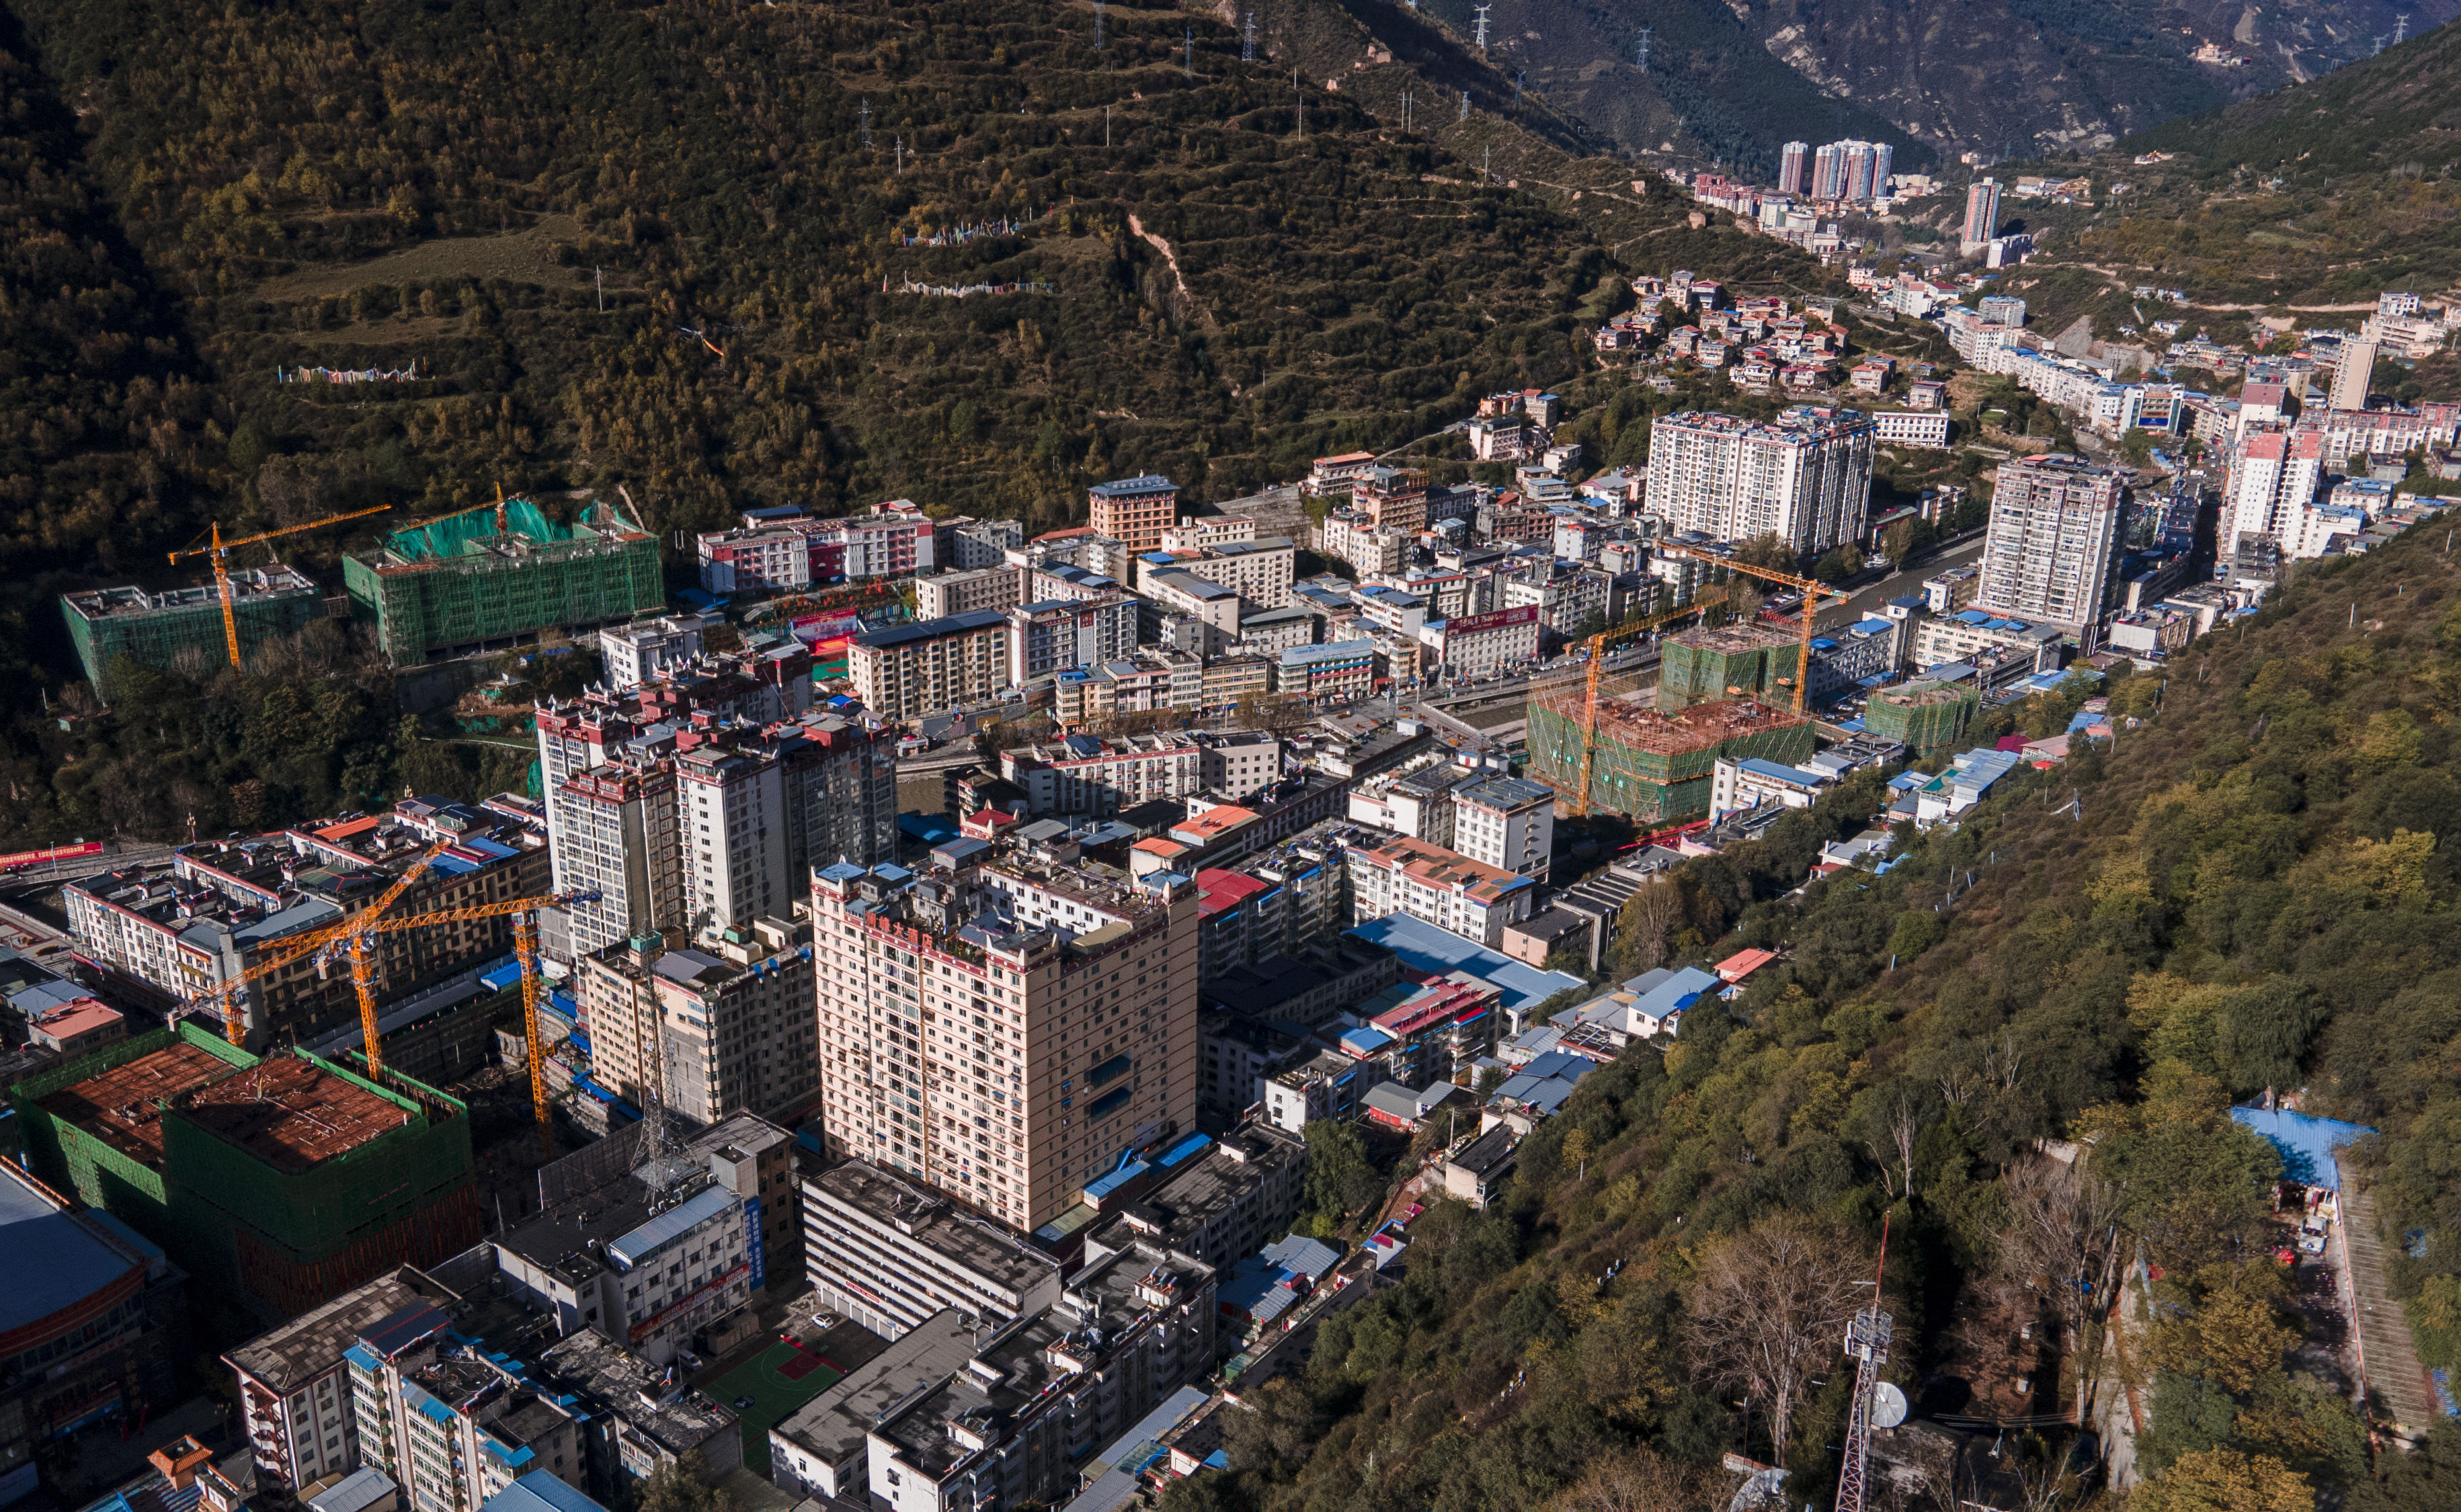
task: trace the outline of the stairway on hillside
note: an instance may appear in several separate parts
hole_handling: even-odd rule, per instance
[[[2439,1419],[2432,1381],[2419,1359],[2403,1306],[2389,1294],[2383,1241],[2369,1197],[2362,1190],[2350,1166],[2336,1160],[2340,1180],[2341,1236],[2350,1273],[2356,1338],[2363,1357],[2362,1375],[2374,1405],[2401,1438],[2415,1440]]]

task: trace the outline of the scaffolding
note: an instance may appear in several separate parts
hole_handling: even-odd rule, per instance
[[[1980,693],[1970,685],[1919,680],[1872,693],[1863,719],[1866,734],[1905,745],[1911,757],[1918,760],[1955,746],[1980,707]]]
[[[294,1315],[401,1264],[436,1265],[476,1243],[482,1232],[466,1108],[418,1082],[292,1051],[259,1058],[183,1019],[12,1086],[11,1095],[35,1171],[176,1253],[203,1285],[265,1315]]]
[[[131,586],[66,594],[60,603],[85,675],[107,704],[119,694],[112,667],[122,656],[141,667],[167,671],[178,667],[191,649],[201,652],[203,670],[226,660],[225,630],[218,588],[208,585],[154,594]],[[270,639],[292,634],[325,613],[322,593],[312,581],[289,567],[278,566],[231,573],[233,628],[243,655]]]
[[[374,623],[380,646],[394,666],[415,665],[441,652],[495,649],[551,628],[593,627],[661,609],[666,597],[657,540],[612,506],[595,500],[573,525],[556,524],[528,500],[511,500],[468,510],[396,533],[372,556],[344,558],[345,584],[354,616]]]
[[[1790,697],[1796,639],[1793,633],[1749,624],[1733,624],[1683,631],[1663,640],[1657,703],[1659,711],[1671,713],[1698,704],[1733,698]]]
[[[1679,823],[1709,816],[1714,767],[1719,760],[1757,757],[1795,766],[1813,753],[1813,726],[1807,716],[1753,699],[1720,700],[1669,712],[1654,708],[1641,693],[1629,690],[1600,696],[1586,792],[1580,778],[1585,750],[1583,692],[1575,687],[1538,693],[1530,706],[1527,735],[1530,776],[1581,802],[1586,811],[1620,813],[1645,824]]]

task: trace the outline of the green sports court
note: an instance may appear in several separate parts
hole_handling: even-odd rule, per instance
[[[840,1379],[844,1374],[830,1365],[818,1351],[779,1341],[704,1389],[707,1396],[738,1413],[740,1419],[746,1467],[765,1479],[769,1471],[768,1430]],[[753,1406],[736,1410],[737,1399],[749,1397]]]

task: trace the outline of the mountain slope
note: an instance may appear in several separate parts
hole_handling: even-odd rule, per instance
[[[2058,0],[1922,0],[1908,6],[1822,6],[1804,0],[1497,0],[1491,11],[1491,52],[1508,73],[1522,67],[1572,115],[1608,134],[1628,152],[1658,151],[1671,138],[1657,117],[1669,112],[1711,152],[1766,176],[1782,142],[1855,136],[1924,143],[1920,154],[1900,147],[1900,163],[1915,168],[1934,149],[2019,156],[2094,149],[2164,118],[2322,74],[2368,52],[2405,21],[2414,32],[2461,14],[2451,0],[2418,10],[2380,0],[2312,0],[2259,8],[2200,0],[2132,10]],[[1427,0],[1426,11],[1465,36],[1473,24],[1474,0]],[[1655,31],[1646,81],[1635,66],[1641,28]],[[2205,44],[2241,60],[2236,67],[2194,59]]]
[[[610,6],[553,0],[485,9],[315,0],[273,13],[187,0],[22,0],[53,86],[83,117],[89,168],[198,353],[213,404],[187,423],[189,490],[224,498],[225,520],[281,521],[366,500],[439,509],[509,489],[629,486],[660,530],[709,528],[745,505],[794,500],[830,508],[902,494],[938,505],[1060,522],[1091,479],[1155,469],[1215,498],[1292,475],[1321,451],[1396,444],[1451,419],[1467,393],[1567,377],[1582,358],[1569,331],[1610,266],[1597,241],[1532,197],[1479,186],[1475,171],[1310,81],[1303,142],[1288,75],[1271,61],[1242,66],[1233,32],[1198,16],[1191,76],[1181,11],[1110,7],[1099,51],[1090,9],[1055,3]],[[273,381],[295,367],[414,369],[417,382],[335,386]],[[132,557],[194,530],[194,513],[120,531]],[[21,530],[19,567],[88,552],[96,533],[49,546]],[[1027,292],[952,298],[903,291],[908,286],[1028,285]],[[955,245],[912,242],[992,225]]]
[[[2274,1150],[2227,1118],[2229,1103],[2304,1087],[2303,1107],[2384,1131],[2349,1157],[2369,1174],[2395,1269],[2430,1366],[2461,1364],[2461,1184],[2449,1157],[2461,1107],[2461,567],[2436,523],[2363,559],[2309,567],[2264,613],[2108,692],[2120,737],[2044,774],[2020,769],[1953,832],[1903,832],[1886,875],[1858,868],[1795,891],[1825,841],[1856,832],[1887,797],[1875,774],[1640,896],[1616,928],[1615,974],[1674,960],[1699,966],[1748,946],[1785,952],[1732,1005],[1696,1004],[1671,1047],[1632,1046],[1521,1143],[1510,1186],[1483,1213],[1440,1200],[1411,1225],[1402,1277],[1325,1323],[1304,1375],[1248,1392],[1227,1422],[1232,1471],[1171,1488],[1164,1512],[1594,1509],[1723,1504],[1725,1491],[1698,1483],[1727,1449],[1792,1468],[1787,1502],[1828,1505],[1851,1378],[1810,1279],[1868,1277],[1887,1212],[1891,1374],[1925,1416],[1976,1433],[1974,1468],[2025,1479],[2039,1506],[2065,1449],[2060,1418],[2109,1352],[2099,1324],[2109,1277],[2141,1242],[2158,1282],[2129,1293],[2133,1406],[2104,1402],[2154,1485],[2129,1506],[2435,1509],[2460,1494],[2461,1435],[2445,1423],[2417,1456],[2369,1439],[2327,1331],[2311,1341],[2273,1251]],[[2036,734],[2065,729],[2083,690],[2020,705],[2012,722]],[[1737,1373],[1720,1342],[1755,1320],[1738,1289],[1768,1316],[1752,1367]],[[2085,1186],[2039,1153],[2045,1139],[2081,1140]],[[1812,1373],[1773,1441],[1782,1364]],[[2041,1276],[2094,1278],[2092,1304],[2070,1307]],[[1808,1319],[1801,1345],[1779,1337],[1787,1318]]]

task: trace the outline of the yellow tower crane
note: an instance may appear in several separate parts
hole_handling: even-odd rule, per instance
[[[169,562],[175,564],[187,558],[204,555],[210,559],[220,601],[229,660],[234,669],[244,669],[236,624],[233,594],[227,565],[228,552],[238,547],[318,528],[322,526],[389,512],[391,505],[330,516],[304,523],[226,542],[221,538],[219,522],[210,525],[209,544],[167,553]]]
[[[1724,601],[1722,593],[1701,594],[1683,607],[1647,618],[1613,627],[1589,637],[1581,723],[1582,744],[1575,792],[1562,796],[1573,815],[1587,815],[1596,739],[1600,682],[1607,648],[1615,643],[1704,611]]]
[[[1852,595],[1819,582],[1740,562],[1706,549],[1677,543],[1663,543],[1658,550],[1688,557],[1795,589],[1804,594],[1799,622],[1798,666],[1793,696],[1793,709],[1798,714],[1807,711],[1808,666],[1811,642],[1823,596],[1843,604]]]
[[[439,910],[375,921],[353,940],[329,940],[320,950],[320,961],[347,946],[353,952],[354,981],[362,980],[359,965],[368,936],[506,916],[514,918],[515,946],[521,972],[529,1080],[543,1153],[550,1161],[555,1156],[539,1027],[538,913],[543,908],[594,901],[600,896],[595,891],[575,891]],[[381,1068],[381,1048],[372,1000],[362,988],[363,1050],[372,1068]]]
[[[245,1045],[246,1032],[237,989],[315,953],[321,967],[326,948],[347,940],[394,905],[426,871],[432,862],[451,842],[439,842],[415,862],[367,908],[337,923],[276,943],[267,959],[188,999],[185,1008],[209,1010],[222,1018],[226,1038],[235,1046]],[[363,987],[360,993],[363,1021],[371,1026],[372,989]]]

